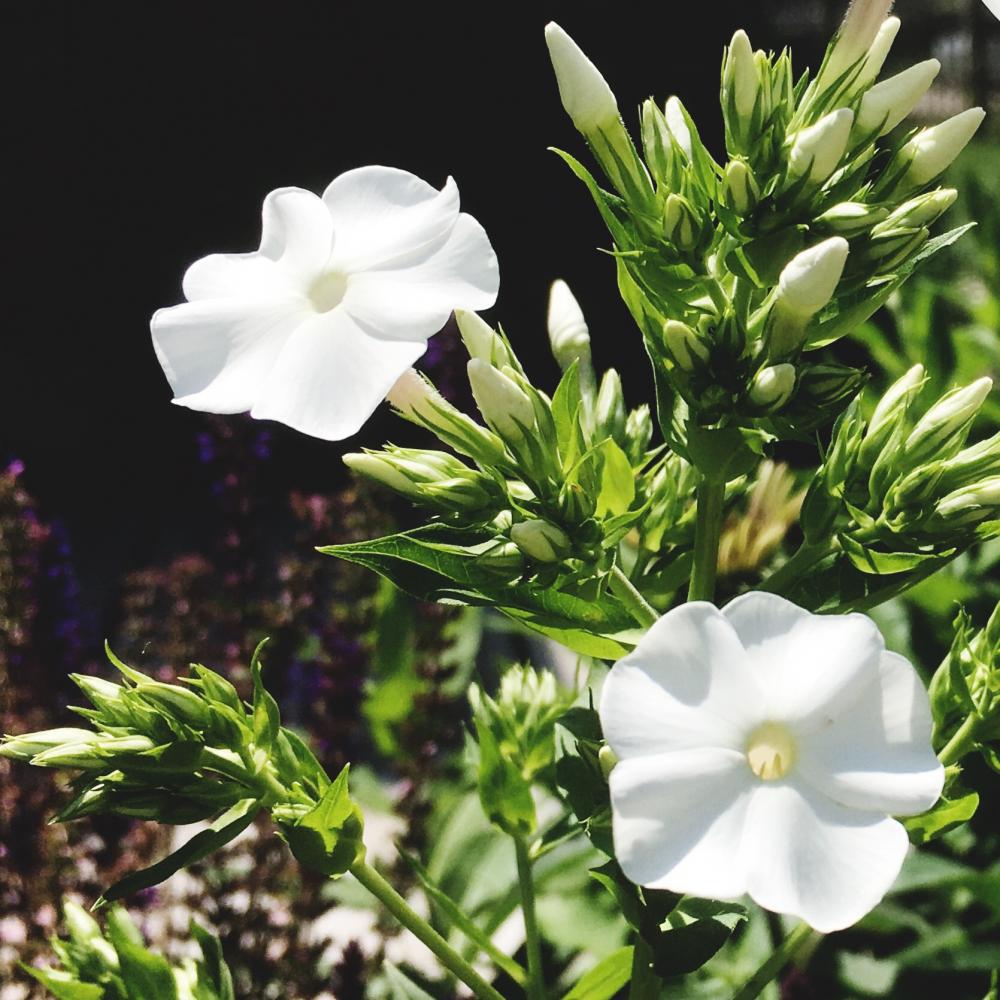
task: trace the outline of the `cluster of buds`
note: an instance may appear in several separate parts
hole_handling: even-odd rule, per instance
[[[581,307],[564,281],[553,283],[547,314],[551,350],[564,375],[553,398],[533,386],[502,331],[495,330],[474,313],[457,313],[457,321],[469,358],[467,367],[470,387],[485,427],[444,400],[424,377],[412,370],[399,381],[388,397],[397,410],[473,461],[474,467],[447,453],[392,448],[345,456],[345,462],[356,472],[372,478],[432,512],[438,522],[478,530],[480,542],[466,545],[485,567],[510,579],[548,574],[575,560],[578,573],[588,577],[609,568],[612,549],[642,511],[653,427],[648,406],[628,410],[617,371],[607,370],[598,384],[592,365],[589,329]]]
[[[117,906],[108,911],[105,933],[94,918],[73,901],[68,899],[63,902],[63,915],[68,937],[64,939],[54,938],[51,943],[59,964],[52,967],[24,967],[26,971],[56,997],[85,999],[89,998],[154,996],[162,1000],[235,1000],[234,985],[218,939],[192,919],[189,930],[200,952],[197,957],[188,956],[175,965],[145,947],[139,930],[123,907]]]
[[[807,541],[818,542],[835,530],[846,553],[863,573],[902,572],[928,560],[951,555],[976,539],[996,535],[1000,513],[1000,433],[968,447],[966,442],[975,418],[993,386],[988,377],[948,392],[924,410],[917,398],[925,380],[923,368],[918,364],[889,388],[878,403],[869,421],[864,420],[857,400],[840,417],[827,458],[810,487],[801,516]]]
[[[950,650],[932,679],[930,693],[936,727],[935,742],[942,743],[971,718],[976,740],[987,762],[1000,771],[1000,754],[989,743],[1000,738],[1000,605],[996,606],[984,629],[976,631],[968,614],[963,609],[956,618],[954,639]]]
[[[661,108],[650,100],[641,107],[641,157],[627,133],[611,89],[592,62],[556,24],[549,25],[546,35],[563,105],[589,145],[614,190],[605,192],[580,163],[562,154],[589,189],[614,240],[622,293],[643,333],[650,356],[688,406],[689,420],[704,427],[738,425],[794,435],[835,416],[862,383],[861,372],[811,363],[802,353],[828,344],[863,322],[929,253],[948,241],[928,246],[930,225],[955,201],[955,191],[933,185],[976,132],[984,113],[972,108],[936,126],[893,137],[935,79],[940,66],[933,58],[877,83],[899,25],[882,0],[853,3],[816,76],[796,79],[787,50],[779,55],[754,50],[745,32],[737,31],[723,57],[721,97],[728,161],[718,165],[707,151],[687,110],[675,96]]]
[[[212,820],[210,826],[167,858],[148,869],[127,876],[104,894],[105,902],[159,883],[179,868],[208,856],[243,832],[261,811],[269,811],[282,836],[302,863],[331,875],[341,874],[363,855],[362,818],[347,794],[347,769],[332,783],[310,749],[297,735],[281,726],[276,702],[262,684],[259,648],[250,665],[254,688],[252,702],[246,705],[230,682],[209,668],[192,664],[191,676],[176,685],[154,680],[108,654],[121,676],[120,684],[92,676],[75,675],[73,679],[93,707],[74,709],[92,728],[64,728],[6,737],[0,745],[0,755],[38,767],[79,770],[73,799],[55,818],[62,823],[88,815],[115,814],[172,825]],[[334,803],[340,811],[338,826],[330,828],[329,819]]]
[[[560,688],[552,672],[514,664],[504,672],[496,696],[490,697],[475,683],[468,690],[476,741],[479,751],[479,793],[486,815],[503,830],[516,836],[529,836],[537,826],[532,785],[540,782],[551,788],[554,783],[553,767],[556,751],[555,724],[575,700],[575,693]]]

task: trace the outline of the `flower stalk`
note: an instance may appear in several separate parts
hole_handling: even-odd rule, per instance
[[[529,851],[524,838],[516,836],[512,838],[515,846],[522,911],[525,925],[526,945],[528,964],[528,980],[526,986],[528,1000],[545,1000],[544,976],[541,952],[541,942],[537,920],[535,893]]]
[[[696,520],[692,570],[689,584],[688,601],[714,601],[719,546],[722,530],[725,483],[704,477],[698,485],[696,503]]]
[[[803,921],[795,927],[773,953],[733,996],[732,1000],[755,1000],[770,982],[776,978],[790,961],[801,951],[810,940],[818,938],[818,934]]]
[[[650,626],[658,620],[659,614],[645,599],[618,565],[611,570],[610,581],[611,590],[633,615],[637,622],[646,627]]]

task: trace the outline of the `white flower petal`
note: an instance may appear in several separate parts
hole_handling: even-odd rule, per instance
[[[735,898],[746,892],[747,882],[740,847],[747,809],[753,790],[752,777],[743,754],[723,749],[701,749],[673,752],[618,762],[610,776],[615,854],[627,878],[640,885],[713,898]]]
[[[246,412],[252,407],[268,373],[290,335],[309,315],[295,300],[252,302],[212,299],[158,310],[152,318],[151,329],[154,348],[175,395],[175,402],[186,407],[216,413]]]
[[[751,592],[734,599],[722,611],[735,628],[747,652],[749,662],[759,678],[768,698],[768,713],[772,719],[809,725],[824,720],[861,698],[869,680],[876,675],[884,641],[875,623],[866,616],[855,613],[844,615],[814,615],[775,595],[762,592]]]
[[[488,308],[495,302],[499,285],[497,260],[485,232],[473,218],[462,213],[448,239],[426,258],[399,269],[363,271],[351,276],[344,302],[345,308],[374,335],[399,340],[426,339],[441,329],[454,309],[463,309],[473,311]]]
[[[323,194],[323,201],[331,215],[336,234],[336,263],[339,268],[352,272],[376,267],[403,266],[411,256],[429,254],[447,239],[455,225],[459,212],[459,193],[454,181],[449,177],[441,192],[410,172],[382,166],[368,166],[345,172],[332,181]]]
[[[877,905],[896,879],[907,851],[908,839],[903,826],[895,820],[874,813],[845,808],[803,784],[788,782],[764,783],[755,790],[748,809],[742,859],[748,871],[749,895],[760,905],[775,912],[796,915],[820,932],[827,933],[851,926]]]
[[[295,187],[286,187],[271,192],[266,197],[263,206],[262,238],[259,253],[276,262],[297,280],[297,285],[304,292],[310,282],[324,270],[330,258],[334,240],[334,228],[329,212],[321,199],[312,192]]]
[[[878,673],[873,676],[859,701],[824,725],[812,728],[800,742],[798,767],[805,779],[842,805],[897,815],[916,815],[932,807],[941,794],[945,772],[933,751],[931,741],[933,723],[927,692],[912,665],[897,653],[883,652]]]
[[[425,352],[425,342],[390,341],[373,338],[363,331],[341,307],[315,316],[298,327],[284,345],[251,412],[254,418],[277,420],[304,433],[328,440],[340,440],[356,433],[382,400],[395,381]]]
[[[624,759],[688,748],[719,747],[742,750],[749,732],[763,720],[764,700],[735,631],[718,609],[704,601],[681,605],[661,617],[646,633],[631,653],[615,664],[605,682],[601,696],[600,715],[605,736],[619,758]]]
[[[289,279],[289,275],[271,259],[258,251],[248,253],[223,253],[209,255],[193,263],[183,277],[183,293],[189,301],[220,298],[260,299],[286,296],[302,292]]]

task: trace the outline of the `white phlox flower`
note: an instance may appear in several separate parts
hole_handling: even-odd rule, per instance
[[[1000,18],[1000,0],[984,0],[986,7],[998,18]]]
[[[907,832],[893,816],[919,814],[934,805],[943,787],[943,769],[932,749],[930,700],[912,665],[902,656],[888,651],[874,622],[863,614],[816,616],[775,595],[751,591],[720,610],[705,601],[685,604],[665,614],[611,671],[602,693],[600,713],[604,734],[619,760],[610,775],[615,853],[627,877],[643,886],[716,899],[735,899],[746,894],[766,909],[799,917],[823,933],[853,925],[880,901],[898,875],[908,847]]]
[[[345,439],[361,427],[396,380],[425,352],[427,339],[441,329],[454,309],[485,309],[495,302],[499,282],[497,260],[485,231],[470,215],[460,212],[458,188],[450,177],[440,192],[409,172],[381,166],[368,166],[346,172],[334,180],[321,196],[293,186],[272,191],[264,200],[262,242],[256,252],[213,254],[193,263],[183,278],[186,303],[157,311],[151,323],[154,348],[180,406],[217,413],[250,412],[253,417],[278,420],[302,432],[330,440]]]

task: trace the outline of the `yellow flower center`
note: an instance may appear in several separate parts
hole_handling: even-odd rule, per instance
[[[347,284],[347,275],[337,271],[330,271],[320,276],[309,288],[308,296],[314,307],[320,313],[327,312],[338,306],[346,294]]]
[[[753,773],[763,780],[768,781],[780,779],[788,773],[794,763],[795,755],[795,743],[789,731],[784,725],[768,721],[756,729],[748,740],[746,752],[748,763]]]

